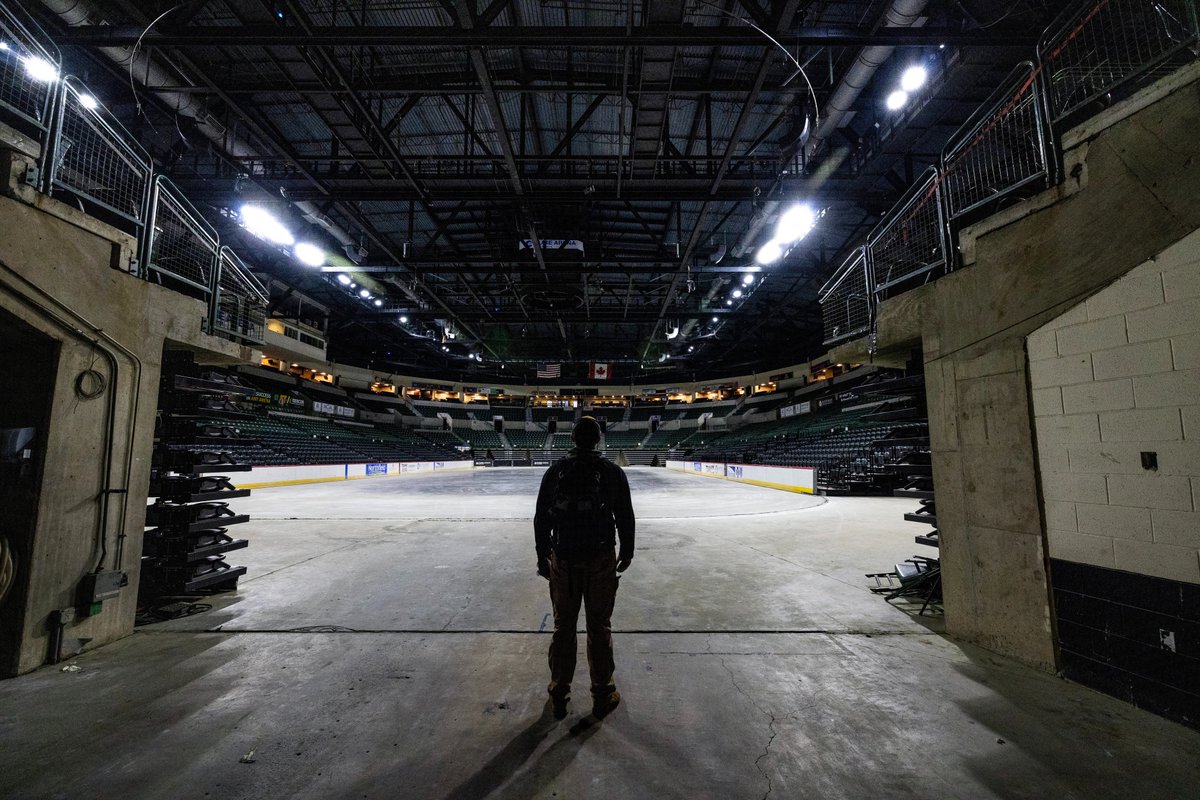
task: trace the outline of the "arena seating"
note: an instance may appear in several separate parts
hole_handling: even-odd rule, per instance
[[[466,440],[474,450],[483,450],[490,449],[494,450],[501,449],[505,446],[500,434],[490,429],[482,430],[457,431]]]
[[[608,449],[627,448],[636,448],[646,435],[647,431],[643,430],[635,431],[627,431],[619,432],[610,430],[605,435],[603,441],[604,447]]]
[[[660,405],[644,406],[632,408],[630,412],[629,421],[634,422],[648,422],[652,416],[658,416],[665,420],[668,418],[666,409]],[[679,414],[672,412],[671,418],[676,418]]]
[[[581,414],[585,416],[590,416],[598,420],[602,419],[606,420],[609,425],[622,422],[625,418],[626,409],[623,407],[602,407],[582,411]]]
[[[570,433],[557,433],[552,435],[550,445],[550,449],[557,450],[570,450],[574,445]]]
[[[542,449],[546,442],[547,436],[546,432],[540,431],[506,430],[505,435],[512,447],[518,449]]]
[[[478,414],[477,418],[488,421],[497,416],[501,416],[507,422],[512,422],[521,423],[526,421],[526,408],[523,406],[501,406],[491,405],[486,416]]]
[[[561,422],[573,422],[576,414],[575,409],[563,408],[534,407],[530,409],[532,421],[545,424],[549,419],[554,418]]]
[[[677,430],[667,430],[661,429],[652,434],[645,444],[645,448],[671,448],[677,446],[686,439],[696,433],[697,429],[693,428],[686,428]]]
[[[470,420],[473,418],[471,412],[472,408],[459,406],[458,407],[424,403],[414,401],[413,406],[418,409],[422,416],[428,418],[435,418],[440,414],[447,414],[451,419],[462,420]],[[479,410],[487,412],[486,406],[479,405]],[[484,418],[490,418],[485,414]]]

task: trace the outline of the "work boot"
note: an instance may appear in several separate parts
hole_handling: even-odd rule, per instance
[[[620,692],[614,691],[605,698],[594,698],[592,714],[597,719],[603,719],[615,709],[620,704]]]
[[[570,694],[563,695],[551,695],[552,707],[553,715],[556,720],[561,720],[565,718],[567,714],[567,705],[570,699]]]

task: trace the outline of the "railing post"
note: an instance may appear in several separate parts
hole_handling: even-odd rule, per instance
[[[208,303],[208,312],[204,332],[210,335],[214,334],[216,326],[216,319],[219,308],[219,301],[221,289],[221,274],[224,266],[218,236],[213,253],[212,267],[210,271],[210,279]]]

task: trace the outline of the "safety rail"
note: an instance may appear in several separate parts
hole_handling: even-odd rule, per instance
[[[948,262],[943,234],[945,227],[941,187],[937,169],[931,166],[868,236],[866,246],[868,264],[871,271],[873,289],[877,297],[898,284],[909,282],[920,276],[930,280],[946,269]]]
[[[0,4],[0,107],[5,113],[4,118],[35,138],[44,149],[47,142],[52,123],[54,103],[58,84],[57,78],[61,71],[61,54],[34,20]]]
[[[61,82],[54,135],[43,158],[45,189],[50,195],[62,190],[89,201],[138,227],[145,221],[153,161],[148,153],[135,143],[134,137],[100,104],[83,83],[73,76],[67,76]]]
[[[938,164],[929,168],[868,235],[865,245],[853,251],[846,264],[865,256],[866,283],[870,288],[866,308],[852,308],[838,298],[855,271],[843,264],[820,292],[826,345],[874,331],[877,305],[884,299],[956,268],[958,231],[1004,198],[1039,191],[1060,181],[1061,136],[1065,130],[1140,87],[1200,57],[1200,31],[1195,0],[1088,0],[1071,5],[1042,36],[1037,51],[1037,61],[1020,63],[972,117],[953,135]],[[865,317],[870,321],[865,328],[858,321]]]
[[[251,344],[262,344],[264,335],[268,298],[266,290],[236,253],[224,245],[219,252],[218,280],[213,295],[210,316],[214,330],[233,340]]]
[[[948,223],[1032,184],[1044,188],[1049,184],[1051,159],[1048,155],[1048,135],[1035,64],[1027,61],[1017,66],[987,100],[952,137],[943,151],[940,175]]]
[[[1069,7],[1045,32],[1038,45],[1038,61],[1044,73],[1051,119],[1058,123],[1097,101],[1111,101],[1111,95],[1127,93],[1195,58],[1198,39],[1197,9],[1194,0],[1085,0]]]
[[[866,247],[859,247],[851,254],[826,285],[821,288],[818,294],[824,325],[824,344],[830,344],[855,337],[870,330],[873,310]]]
[[[219,274],[218,254],[220,247],[218,233],[166,177],[158,176],[155,180],[147,227],[144,268],[146,278],[152,273],[162,279],[180,281],[206,298],[210,296]]]

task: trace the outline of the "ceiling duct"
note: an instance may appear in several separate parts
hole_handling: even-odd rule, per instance
[[[806,154],[809,159],[815,156],[821,143],[837,129],[853,106],[859,96],[881,65],[887,61],[895,50],[894,46],[871,46],[862,49],[853,63],[832,93],[824,109],[825,113],[807,145]],[[912,27],[918,20],[929,0],[895,0],[884,15],[882,27]],[[760,211],[733,249],[733,255],[743,257],[753,246],[761,230],[773,216],[781,201],[773,200],[764,203]]]

